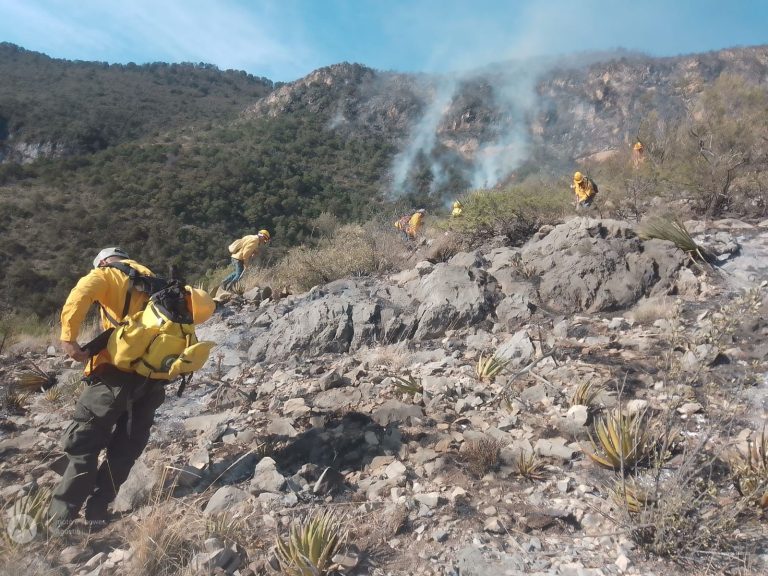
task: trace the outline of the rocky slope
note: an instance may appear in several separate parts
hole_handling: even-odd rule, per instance
[[[259,301],[258,289],[233,299],[199,333],[219,343],[208,365],[181,399],[172,395],[160,409],[150,445],[115,503],[119,518],[104,531],[89,537],[73,532],[52,540],[11,547],[4,570],[16,573],[105,575],[152,573],[260,575],[268,569],[275,535],[284,534],[292,520],[318,508],[337,511],[349,531],[348,545],[333,559],[346,574],[486,576],[504,574],[606,575],[610,574],[761,573],[768,568],[764,518],[751,506],[739,515],[739,530],[722,534],[733,548],[699,537],[741,501],[727,472],[705,472],[714,501],[701,501],[695,527],[677,526],[671,556],[650,554],[641,518],[627,516],[610,492],[619,476],[591,462],[589,432],[598,414],[619,404],[679,429],[659,472],[665,483],[657,498],[684,489],[689,499],[699,488],[687,483],[696,451],[740,447],[763,422],[768,395],[764,377],[767,348],[762,263],[768,243],[768,223],[756,227],[734,221],[688,224],[721,260],[723,272],[699,268],[667,242],[641,242],[624,222],[575,218],[553,229],[543,229],[521,249],[505,247],[501,241],[438,263],[425,262],[391,277],[345,279],[276,301]],[[71,390],[57,399],[37,394],[24,415],[4,415],[0,440],[0,497],[12,503],[37,486],[52,486],[58,478],[57,442],[72,408]],[[477,378],[477,359],[492,352],[509,363],[496,378]],[[76,368],[56,354],[40,362],[67,383]],[[572,400],[580,385],[591,382],[600,393],[589,407]],[[31,357],[12,353],[2,360],[4,382]],[[148,538],[164,545],[167,556],[148,553]],[[525,472],[529,455],[535,455],[542,467]],[[633,473],[639,483],[650,473]]]
[[[308,111],[329,116],[329,128],[349,133],[370,132],[398,141],[401,153],[420,151],[442,166],[464,166],[465,176],[475,185],[483,185],[470,179],[488,160],[508,163],[491,176],[505,175],[531,157],[553,163],[596,157],[629,146],[638,135],[642,123],[653,113],[669,124],[682,117],[701,91],[722,75],[741,75],[756,84],[765,86],[768,70],[768,47],[762,46],[669,58],[653,58],[632,54],[575,57],[557,61],[510,62],[479,69],[457,78],[379,72],[357,64],[341,64],[317,70],[304,78],[281,87],[245,110],[246,118],[287,115]]]

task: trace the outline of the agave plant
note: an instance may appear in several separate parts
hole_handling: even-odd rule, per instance
[[[43,370],[33,362],[29,362],[27,366],[16,370],[15,374],[19,387],[23,390],[30,393],[42,390],[45,391],[55,386],[57,380],[55,374],[47,372]]]
[[[11,384],[6,388],[3,400],[3,405],[6,411],[11,414],[22,414],[26,412],[26,405],[29,398],[29,393],[25,392],[19,392],[15,386]]]
[[[591,380],[589,381],[581,382],[573,394],[570,401],[570,406],[581,405],[591,407],[595,404],[597,398],[602,391],[602,387],[599,385],[595,385]]]
[[[423,394],[423,387],[421,380],[409,374],[407,378],[405,378],[398,376],[392,376],[394,386],[402,393],[410,395]]]
[[[634,479],[622,479],[616,480],[613,487],[608,489],[611,496],[616,505],[624,509],[631,514],[639,514],[655,504],[656,500],[649,490],[643,487]]]
[[[476,374],[479,380],[483,381],[487,380],[491,381],[505,368],[509,361],[499,357],[494,354],[489,356],[485,356],[485,358],[481,352],[476,368]]]
[[[762,508],[768,508],[768,437],[766,433],[766,426],[764,425],[760,437],[755,441],[749,440],[746,455],[738,453],[732,458],[730,464],[735,486],[739,493],[746,498],[755,498]]]
[[[519,476],[528,480],[544,480],[544,462],[537,457],[533,452],[522,452],[516,462],[516,469]]]
[[[594,435],[590,432],[593,451],[586,451],[588,456],[599,465],[610,469],[626,472],[651,456],[653,447],[648,429],[648,419],[645,412],[632,414],[628,414],[620,409],[616,409],[607,415],[598,419],[594,427]]]
[[[326,511],[310,515],[292,526],[287,540],[278,537],[277,541],[276,554],[279,565],[280,573],[286,576],[324,576],[330,573],[333,568],[332,559],[344,544],[347,534],[342,528],[341,522],[332,512]]]
[[[31,528],[32,523],[39,530],[45,528],[46,515],[52,494],[50,490],[41,488],[37,488],[29,493],[17,499],[3,510],[0,513],[0,527],[3,536],[8,536],[8,526],[1,524],[11,518],[23,518],[29,523],[26,528]],[[6,539],[6,543],[11,546],[14,544],[13,539]]]
[[[658,217],[649,219],[638,226],[636,231],[639,237],[644,240],[655,239],[660,239],[670,241],[674,243],[676,247],[683,251],[693,259],[698,258],[702,262],[708,263],[711,259],[710,255],[694,241],[684,224],[676,218]]]

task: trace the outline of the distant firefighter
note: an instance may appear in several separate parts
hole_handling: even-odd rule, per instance
[[[463,207],[462,203],[458,200],[457,200],[453,203],[451,215],[454,218],[461,217],[463,213]]]
[[[645,158],[644,155],[645,149],[643,144],[638,140],[634,145],[632,151],[632,160],[635,167],[637,167],[642,164]]]
[[[576,208],[588,208],[592,203],[596,194],[598,193],[598,187],[596,183],[578,171],[574,173],[573,180],[571,187],[574,191],[576,198]]]
[[[425,209],[419,209],[411,215],[403,215],[394,225],[404,236],[407,240],[414,240],[419,233],[423,225],[424,216],[426,212]]]

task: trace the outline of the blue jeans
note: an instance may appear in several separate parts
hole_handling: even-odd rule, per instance
[[[239,281],[242,276],[244,272],[244,266],[243,261],[233,258],[232,259],[232,263],[234,266],[234,271],[223,280],[222,285],[223,289],[229,290],[232,285]]]

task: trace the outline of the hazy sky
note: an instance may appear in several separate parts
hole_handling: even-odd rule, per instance
[[[59,58],[116,62],[206,62],[284,81],[296,79],[316,68],[343,61],[359,62],[379,69],[434,72],[468,68],[510,58],[623,48],[659,55],[674,55],[736,46],[768,43],[768,0],[262,0],[0,0],[0,39]]]

